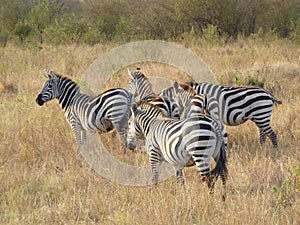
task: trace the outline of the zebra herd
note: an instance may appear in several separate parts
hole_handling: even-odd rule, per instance
[[[153,183],[158,183],[159,165],[163,160],[169,163],[175,168],[177,181],[184,185],[182,169],[186,167],[196,165],[202,178],[207,184],[211,192],[219,175],[224,189],[223,197],[225,201],[225,188],[228,171],[227,166],[226,151],[228,140],[226,129],[224,125],[233,126],[241,124],[248,120],[253,121],[259,129],[261,144],[265,141],[267,135],[276,149],[277,145],[277,137],[270,125],[272,111],[275,103],[282,104],[281,100],[277,99],[264,89],[256,87],[238,87],[222,86],[204,83],[193,83],[179,84],[175,81],[173,86],[165,89],[159,94],[153,93],[151,83],[138,67],[135,72],[128,70],[131,80],[127,89],[119,88],[110,89],[95,97],[88,96],[79,92],[79,87],[75,82],[52,71],[44,73],[47,79],[42,90],[37,96],[36,101],[40,106],[53,99],[57,99],[65,113],[65,116],[75,135],[76,142],[80,145],[84,144],[86,140],[86,132],[95,132],[103,133],[115,130],[121,143],[131,150],[135,150],[137,139],[145,139],[145,145],[152,171],[152,179]],[[215,161],[215,168],[210,170],[211,161]]]

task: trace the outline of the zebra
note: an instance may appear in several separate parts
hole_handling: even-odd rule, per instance
[[[244,87],[222,86],[213,84],[205,83],[196,83],[188,82],[187,84],[193,88],[196,92],[196,94],[206,94],[212,96],[216,98],[218,102],[219,112],[219,117],[221,121],[224,125],[233,126],[239,125],[249,120],[255,123],[259,130],[260,144],[264,144],[267,135],[271,141],[274,148],[277,148],[278,146],[276,133],[272,129],[270,123],[273,109],[275,104],[282,104],[281,100],[276,98],[269,92],[262,88],[258,87]]]
[[[145,101],[141,101],[139,106],[134,103],[132,107],[132,116],[129,121],[128,140],[128,146],[134,148],[135,144],[137,138],[146,138],[146,148],[149,155],[149,160],[152,171],[152,181],[154,184],[158,183],[159,166],[160,162],[164,160],[173,165],[176,172],[176,176],[177,180],[184,184],[183,169],[192,158],[195,163],[200,173],[200,174],[207,183],[208,187],[212,191],[216,179],[220,175],[224,189],[223,200],[225,200],[225,189],[227,176],[226,153],[222,136],[219,127],[214,118],[208,115],[200,114],[196,116],[178,120],[166,117],[157,106],[150,104]],[[209,166],[213,158],[216,162],[216,166],[211,172]]]
[[[58,99],[60,106],[65,111],[65,116],[75,135],[75,139],[78,145],[84,144],[86,140],[86,131],[96,131],[100,133],[108,132],[115,129],[122,144],[126,146],[128,123],[131,111],[131,106],[134,101],[134,97],[129,92],[124,89],[118,88],[108,90],[95,97],[88,96],[80,93],[79,87],[75,82],[52,71],[48,72],[45,71],[45,75],[48,80],[45,83],[41,91],[38,95],[36,99],[37,104],[41,106],[45,103],[53,99]]]
[[[129,84],[128,91],[133,94],[136,99],[136,101],[143,100],[144,100],[154,105],[157,105],[162,111],[165,115],[171,118],[179,118],[178,106],[177,105],[173,100],[165,96],[159,96],[153,92],[152,91],[152,86],[149,80],[142,72],[140,68],[137,68],[135,73],[134,71],[128,70],[128,72],[132,79],[130,80]]]

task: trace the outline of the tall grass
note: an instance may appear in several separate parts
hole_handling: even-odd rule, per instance
[[[0,224],[7,224],[221,224],[300,224],[300,158],[299,154],[300,134],[300,87],[300,47],[285,41],[280,41],[269,43],[256,43],[251,40],[241,40],[233,44],[215,47],[184,43],[207,63],[220,83],[232,85],[248,85],[249,77],[260,82],[277,97],[283,100],[284,104],[274,108],[272,126],[278,135],[279,149],[273,150],[269,139],[263,147],[258,144],[258,132],[255,126],[250,122],[237,127],[229,127],[229,163],[228,196],[225,205],[221,200],[221,184],[217,183],[214,195],[209,194],[205,185],[201,183],[196,168],[189,168],[184,170],[187,183],[185,189],[176,185],[174,177],[154,187],[140,187],[122,186],[105,179],[91,169],[77,148],[73,134],[57,102],[51,102],[40,108],[35,102],[35,98],[44,83],[43,69],[52,69],[77,81],[90,64],[99,56],[114,46],[97,45],[93,47],[81,45],[55,46],[45,46],[42,50],[28,49],[12,46],[0,49],[0,112],[1,118],[0,141]],[[142,153],[123,152],[119,144],[106,143],[116,158],[132,164],[146,165],[148,157]],[[142,64],[146,75],[164,76],[170,73],[172,78],[183,82],[186,78],[178,71],[165,65]],[[125,69],[111,79],[106,86],[126,86],[129,78]],[[113,134],[101,135],[104,141],[113,138]]]

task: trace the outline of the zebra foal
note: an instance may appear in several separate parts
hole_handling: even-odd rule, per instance
[[[45,103],[53,99],[58,99],[60,105],[65,112],[65,116],[74,133],[77,144],[81,145],[85,143],[87,131],[96,131],[100,133],[107,132],[113,129],[115,129],[118,134],[120,141],[126,146],[127,133],[128,127],[128,119],[131,113],[130,108],[134,100],[133,96],[124,89],[118,88],[108,90],[97,96],[93,97],[80,93],[79,87],[75,82],[68,78],[57,74],[52,71],[50,72],[45,72],[45,75],[48,80],[45,82],[44,86],[36,99],[37,104],[41,106]]]
[[[133,103],[132,112],[132,116],[130,119],[128,137],[128,144],[133,150],[135,147],[136,138],[146,138],[146,148],[149,155],[149,160],[152,171],[152,179],[153,183],[158,183],[159,166],[160,162],[164,160],[173,165],[176,172],[176,179],[184,183],[182,169],[188,165],[191,159],[194,161],[201,175],[207,183],[209,188],[213,189],[215,180],[220,176],[225,190],[227,174],[226,153],[223,139],[219,127],[214,118],[208,115],[200,115],[191,117],[181,120],[176,120],[166,117],[159,108],[148,103],[141,101],[139,107]],[[209,166],[213,158],[216,162],[216,166],[211,172]],[[225,191],[222,198],[225,199]]]

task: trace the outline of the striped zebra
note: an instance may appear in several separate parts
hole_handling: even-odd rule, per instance
[[[219,126],[213,117],[204,114],[187,118],[182,120],[176,120],[166,117],[157,106],[152,105],[142,100],[139,106],[133,103],[132,112],[132,117],[130,118],[128,136],[128,146],[135,147],[136,138],[146,138],[146,148],[149,155],[149,160],[152,171],[152,179],[153,183],[158,183],[159,166],[160,162],[164,160],[173,165],[175,169],[177,180],[184,184],[184,180],[182,171],[185,166],[193,159],[201,175],[207,183],[211,191],[213,189],[215,180],[220,176],[222,180],[224,191],[223,199],[225,199],[225,190],[227,174],[226,155],[223,139]],[[211,172],[209,166],[213,158],[216,162],[216,166]]]
[[[142,72],[140,68],[137,68],[135,73],[134,71],[128,70],[128,72],[132,79],[129,83],[128,91],[133,94],[136,99],[136,101],[143,100],[148,102],[159,107],[165,115],[171,118],[179,118],[179,114],[177,104],[171,99],[165,96],[159,96],[153,92],[152,91],[152,86],[149,80]]]
[[[79,87],[75,82],[68,78],[57,74],[52,71],[50,72],[45,72],[45,75],[48,80],[45,83],[43,88],[36,99],[37,104],[41,106],[45,103],[53,99],[58,99],[60,105],[65,112],[65,116],[75,135],[76,142],[80,145],[84,144],[86,139],[86,131],[96,131],[100,133],[107,132],[115,129],[118,134],[120,141],[126,146],[128,123],[128,119],[130,116],[131,110],[131,106],[134,100],[133,96],[124,89],[118,88],[108,90],[96,97],[88,96],[80,93]]]
[[[225,126],[220,122],[219,113],[219,109],[217,99],[212,96],[204,94],[196,94],[195,90],[191,86],[184,84],[179,84],[175,81],[171,90],[165,89],[163,92],[167,90],[167,93],[173,97],[178,106],[181,118],[186,118],[197,115],[200,113],[208,114],[214,117],[218,123],[223,135],[225,146],[227,148],[228,141],[228,137]]]
[[[210,95],[216,98],[218,102],[219,110],[219,117],[221,121],[224,125],[233,126],[239,125],[249,120],[253,121],[259,129],[260,141],[262,145],[265,141],[267,135],[271,141],[274,148],[278,148],[277,140],[277,136],[272,129],[270,124],[272,112],[275,103],[282,104],[281,100],[276,98],[270,93],[262,88],[258,87],[243,87],[221,86],[213,84],[203,83],[191,83],[192,82],[186,84],[190,85],[198,94],[205,94]]]

